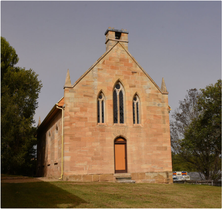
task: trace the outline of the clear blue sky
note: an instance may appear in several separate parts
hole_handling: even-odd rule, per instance
[[[169,104],[173,112],[179,105],[179,100],[183,100],[187,90],[193,88],[203,88],[221,78],[221,1],[207,2],[203,1],[195,2],[190,1],[184,2],[157,2],[87,2],[83,1],[79,2],[72,1],[64,2],[8,2],[1,1],[1,34],[15,49],[20,59],[17,65],[28,69],[32,69],[38,74],[43,86],[38,100],[39,104],[35,117],[37,123],[40,115],[42,121],[57,101],[63,97],[63,88],[67,70],[69,68],[72,85],[105,51],[105,32],[108,27],[112,27],[129,31],[129,52],[160,87],[162,77],[164,77],[169,94]]]

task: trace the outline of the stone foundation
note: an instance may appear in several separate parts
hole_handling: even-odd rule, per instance
[[[136,173],[132,173],[127,175],[131,176],[131,179],[136,181],[136,183],[158,183],[169,184],[173,183],[172,174],[171,170],[170,172],[156,172]],[[84,174],[82,175],[75,175],[65,176],[64,175],[63,180],[67,181],[80,182],[116,182],[116,178],[115,175],[117,174]]]
[[[137,184],[138,183],[161,183],[168,184],[173,183],[172,174],[172,172],[148,172],[144,173],[133,173],[131,174],[132,180],[135,180]]]
[[[80,182],[115,182],[116,179],[115,178],[113,174],[84,174],[82,175],[75,175],[65,176],[64,175],[63,180],[69,181]]]

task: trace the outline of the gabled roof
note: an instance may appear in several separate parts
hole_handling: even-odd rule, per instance
[[[143,72],[155,86],[162,94],[168,94],[168,93],[166,90],[165,92],[160,89],[159,87],[154,81],[146,72],[139,64],[135,59],[123,45],[118,41],[117,42],[112,48],[111,48],[104,53],[90,68],[77,80],[74,84],[70,86],[66,86],[66,88],[73,88],[88,74],[102,59],[108,55],[117,44],[119,44],[131,58]]]

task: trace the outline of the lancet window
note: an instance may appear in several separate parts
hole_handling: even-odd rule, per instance
[[[103,93],[101,92],[98,97],[97,102],[97,119],[98,121],[96,122],[100,123],[104,123],[105,119],[105,98]]]
[[[135,94],[133,98],[133,124],[140,124],[140,101],[138,95]]]
[[[119,81],[115,86],[114,88],[113,95],[113,115],[114,123],[118,123],[123,124],[124,122],[124,91],[123,87]]]

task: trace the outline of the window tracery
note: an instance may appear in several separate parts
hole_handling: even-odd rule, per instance
[[[124,91],[123,87],[119,81],[115,86],[114,88],[113,95],[113,115],[114,123],[118,123],[123,124],[124,122]]]
[[[134,95],[133,100],[133,124],[140,124],[140,101],[138,95]]]
[[[105,118],[104,110],[105,112],[104,108],[105,110],[105,98],[103,93],[101,92],[98,97],[97,102],[97,122],[100,123],[104,123],[105,121],[104,116]]]

